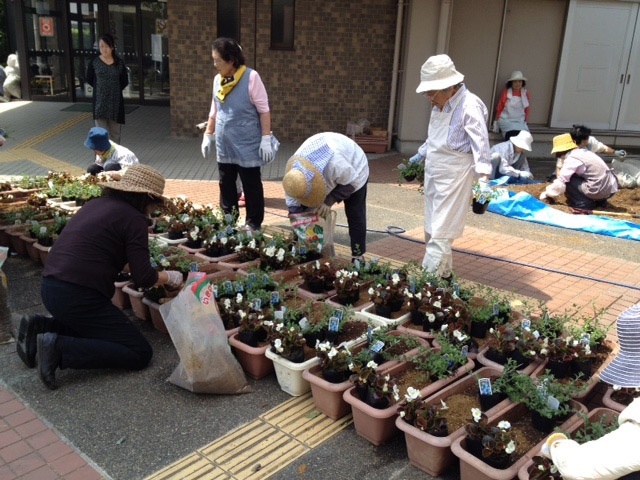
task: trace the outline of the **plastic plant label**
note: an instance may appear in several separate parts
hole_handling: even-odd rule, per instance
[[[369,343],[371,343],[373,338],[373,329],[371,325],[368,325],[367,330],[367,339]]]
[[[291,251],[292,256],[294,256],[295,258],[296,254],[296,247],[294,246],[292,246]]]
[[[256,281],[256,274],[254,273],[252,273],[248,275],[248,281],[252,286]]]
[[[342,309],[336,309],[334,316],[340,320],[340,322],[343,318],[343,313],[344,313]]]
[[[527,330],[530,329],[531,325],[531,320],[529,319],[523,319],[522,324],[522,328]]]
[[[284,311],[282,310],[278,310],[274,312],[274,315],[275,319],[279,320],[283,320],[284,318]]]
[[[482,378],[478,379],[478,384],[480,395],[492,395],[492,389],[491,380],[488,378]]]
[[[468,345],[464,345],[463,347],[462,345],[461,352],[462,356],[466,358],[468,355],[468,349],[469,349]]]
[[[198,264],[196,262],[192,262],[190,265],[190,272],[198,272],[199,270]]]
[[[270,278],[268,274],[264,274],[262,278],[262,281],[263,285],[267,285],[268,283]]]
[[[540,333],[536,330],[532,333],[533,335],[536,339],[539,339],[540,335]]]
[[[253,237],[253,233],[252,231],[248,231],[247,234],[248,237],[251,238]]]
[[[339,327],[340,321],[337,317],[331,317],[329,320],[328,331],[333,332],[337,332],[339,331]]]
[[[188,214],[184,214],[182,218],[183,223],[184,222],[188,222],[190,219],[190,218]]]
[[[262,300],[259,298],[255,298],[253,301],[253,306],[254,310],[258,311],[261,309],[262,305]]]
[[[300,245],[299,250],[301,256],[303,256],[307,254],[307,250],[306,246],[302,245]]]
[[[233,235],[234,231],[233,227],[229,226],[228,228],[227,226],[226,233],[229,235]]]
[[[47,182],[49,189],[53,189],[54,188],[54,184],[52,180],[50,180]]]
[[[456,283],[454,283],[453,286],[454,295],[458,297],[459,297],[459,285]]]
[[[227,292],[232,292],[233,290],[233,286],[231,281],[228,280],[223,283],[223,287],[226,293]]]
[[[360,263],[359,259],[355,259],[354,262],[354,268],[359,271],[360,269]]]
[[[590,334],[588,333],[584,333],[580,341],[580,343],[584,346],[586,346],[590,344]]]
[[[377,353],[381,351],[384,348],[385,344],[383,341],[379,340],[378,340],[370,347],[370,351]]]
[[[161,264],[167,261],[167,259],[163,254],[159,254],[161,255],[158,255],[158,260]]]
[[[245,235],[241,233],[240,233],[236,235],[236,239],[239,244],[242,244],[244,240]]]
[[[414,282],[412,281],[410,284],[410,292],[413,294],[415,294],[416,291],[416,287]]]
[[[377,265],[378,263],[378,258],[376,257],[372,257],[371,260],[372,264]]]
[[[241,282],[237,281],[234,284],[234,288],[236,292],[243,292],[244,290],[244,286]]]
[[[493,306],[493,315],[498,315],[499,313],[499,307],[498,303],[494,303]]]
[[[537,386],[538,393],[542,399],[548,398],[547,397],[546,385],[542,384]]]
[[[17,225],[21,225],[22,223],[22,221],[18,219],[16,219],[14,224]]]
[[[42,234],[46,233],[47,229],[47,227],[45,226],[41,226],[39,230],[41,234]]]
[[[218,286],[216,285],[212,285],[213,294],[216,299],[218,296]]]
[[[30,220],[31,225],[35,226],[39,225],[39,222],[36,220]]]
[[[233,222],[233,216],[232,218],[231,214],[225,214],[224,218],[226,222],[230,224],[231,223]]]
[[[437,287],[439,288],[436,288],[436,292],[439,293],[445,293],[445,289],[441,287]]]
[[[302,331],[307,331],[310,327],[310,323],[307,317],[303,317],[299,322],[299,325]]]
[[[151,267],[155,269],[158,266],[154,258],[152,257],[150,257],[150,261]]]
[[[280,293],[277,291],[273,291],[275,292],[271,292],[270,299],[271,303],[274,304],[278,304],[280,301]]]
[[[555,397],[551,396],[549,396],[547,400],[547,405],[550,409],[554,410],[558,410],[560,405],[560,402]]]

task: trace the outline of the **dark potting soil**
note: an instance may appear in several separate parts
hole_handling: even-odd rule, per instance
[[[607,345],[603,345],[599,351],[595,355],[592,362],[591,369],[591,373],[589,377],[581,377],[580,380],[577,380],[578,385],[584,384],[588,381],[590,377],[594,375],[597,371],[608,358],[611,354],[611,350]],[[568,377],[557,380],[561,383],[565,384],[572,380],[575,380],[575,376],[571,374]],[[632,399],[628,401],[630,403]]]
[[[353,340],[363,335],[367,332],[368,326],[367,322],[357,321],[347,321],[344,325],[342,331],[338,337],[337,341],[334,343],[339,344],[343,342]]]
[[[476,384],[461,393],[452,395],[444,400],[448,409],[444,411],[444,415],[447,420],[449,434],[451,434],[468,423],[470,423],[472,418],[471,411],[472,408],[480,408],[478,397],[478,388]]]
[[[371,301],[371,297],[368,293],[367,291],[369,287],[368,284],[365,288],[361,286],[359,296],[359,300],[352,304],[352,307],[356,308],[361,306]],[[332,300],[337,303],[340,303],[337,296],[333,296]]]
[[[305,345],[304,348],[305,355],[304,357],[305,361],[309,360],[317,356],[315,349]]]
[[[515,441],[517,445],[513,458],[515,462],[541,441],[549,435],[532,428],[531,414],[529,412],[511,423],[511,431],[513,432]]]
[[[412,387],[418,390],[421,390],[433,382],[422,372],[418,371],[412,366],[408,368],[394,377],[400,393],[400,401],[404,400],[404,397],[409,387]]]
[[[400,339],[400,340],[388,348],[382,350],[387,354],[393,356],[399,356],[409,351],[412,347],[408,346],[405,339]]]
[[[623,405],[628,405],[636,398],[640,396],[640,393],[636,392],[632,392],[621,390],[619,391],[614,391],[611,396],[612,400]]]
[[[432,332],[431,328],[427,327],[426,330],[423,325],[416,325],[412,323],[410,321],[406,323],[403,326],[407,328],[416,330],[428,333],[434,333],[436,332]]]

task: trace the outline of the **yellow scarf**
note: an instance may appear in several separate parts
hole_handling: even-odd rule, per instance
[[[222,103],[224,103],[226,95],[230,93],[240,80],[245,72],[247,66],[243,65],[238,68],[238,69],[234,75],[230,77],[226,77],[222,78],[220,84],[220,88],[216,95],[217,99]]]

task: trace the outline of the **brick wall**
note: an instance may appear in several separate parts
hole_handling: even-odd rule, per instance
[[[300,142],[312,134],[322,131],[345,131],[347,122],[364,117],[370,120],[372,126],[386,127],[389,101],[396,17],[396,0],[319,1],[315,0],[297,0],[295,8],[295,51],[270,50],[270,17],[271,0],[241,0],[241,41],[248,65],[260,73],[269,94],[272,117],[272,129],[282,142]],[[169,0],[169,14],[172,134],[179,136],[196,136],[193,125],[206,118],[211,100],[211,84],[214,73],[209,48],[215,37],[216,2],[197,0]]]

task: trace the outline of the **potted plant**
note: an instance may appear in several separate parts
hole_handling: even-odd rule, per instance
[[[370,287],[368,291],[374,304],[376,314],[386,318],[391,318],[391,314],[400,310],[405,302],[404,291],[404,285],[397,273],[394,273],[391,277],[389,282],[385,285],[378,283],[375,287]]]
[[[202,247],[205,248],[204,255],[217,261],[221,261],[221,257],[224,257],[233,254],[236,245],[236,241],[234,237],[228,235],[226,231],[213,233],[202,241]]]
[[[264,236],[260,233],[253,233],[245,235],[240,234],[236,235],[236,244],[234,251],[238,256],[239,261],[242,263],[249,262],[260,257],[260,249],[264,242]]]
[[[529,332],[518,327],[507,325],[498,325],[489,329],[490,337],[485,347],[478,352],[478,361],[484,365],[498,368],[502,368],[507,359],[511,358],[517,361],[519,365],[519,370],[526,374],[531,373],[540,364],[535,361],[536,353],[535,336]]]
[[[483,191],[483,189],[479,182],[476,182],[473,186],[472,192],[473,194],[473,198],[472,205],[473,213],[480,214],[484,214],[488,207],[488,204],[499,196],[498,192],[495,190],[490,190],[487,192]]]
[[[274,326],[273,320],[269,319],[260,311],[254,311],[242,316],[240,324],[239,331],[229,337],[229,341],[235,352],[237,358],[243,369],[248,375],[257,380],[262,378],[269,374],[274,368],[273,361],[265,356],[266,351],[271,346],[267,341],[268,330]]]
[[[357,271],[350,271],[343,269],[336,272],[336,278],[334,282],[336,290],[336,295],[335,300],[342,305],[346,306],[349,305],[354,305],[360,300],[360,288],[361,284],[359,280],[359,275]]]
[[[336,271],[334,266],[329,262],[321,262],[317,260],[316,261],[305,264],[298,267],[298,272],[304,282],[301,288],[304,288],[315,294],[321,294],[334,288],[334,282],[336,278]]]
[[[400,183],[403,180],[407,182],[411,182],[417,178],[419,178],[422,187],[424,176],[424,162],[416,162],[410,163],[408,159],[403,159],[402,163],[398,165],[398,169],[400,173],[399,179]]]
[[[625,388],[618,386],[609,386],[603,398],[603,404],[607,407],[618,412],[622,412],[634,399],[640,397],[640,387],[630,388]]]

